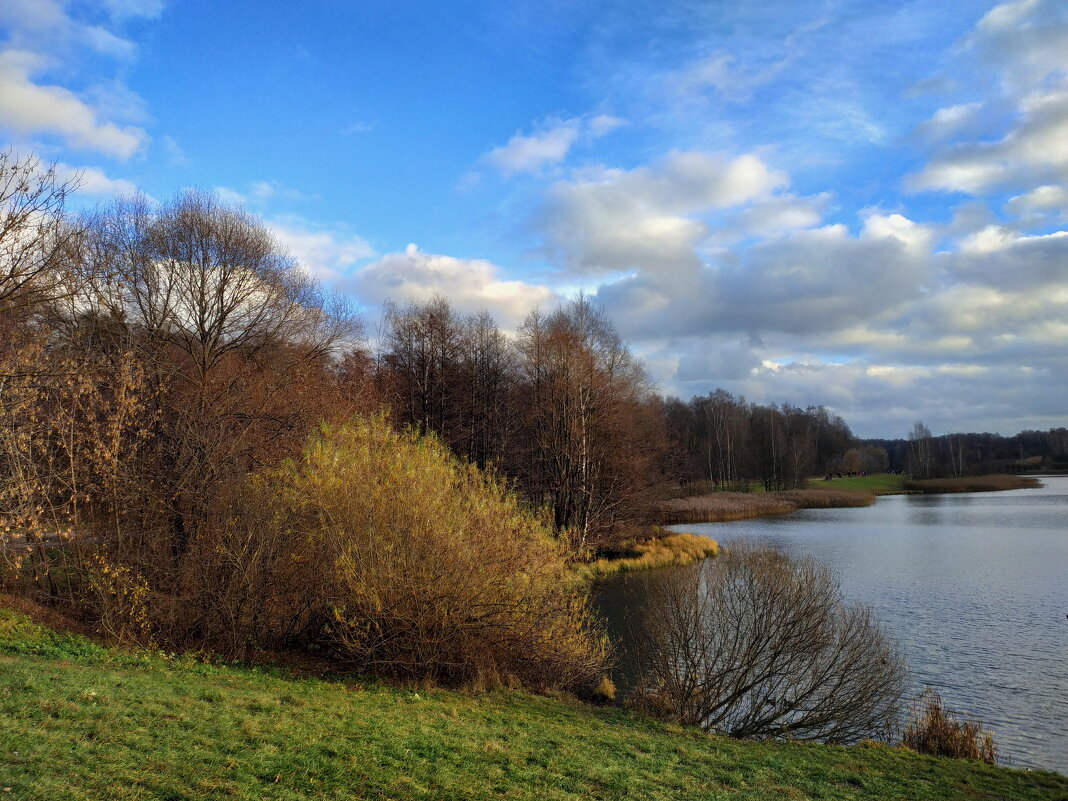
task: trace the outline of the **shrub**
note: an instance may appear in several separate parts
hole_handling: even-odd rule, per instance
[[[927,688],[920,698],[918,708],[911,717],[903,733],[902,745],[924,754],[977,760],[995,765],[997,757],[996,747],[991,733],[984,730],[981,723],[957,718],[953,712],[945,708],[942,699],[936,691]]]
[[[906,677],[902,659],[865,606],[845,604],[832,571],[810,559],[792,560],[773,550],[743,544],[730,547],[715,558],[665,576],[651,592],[640,628],[632,635],[639,678],[635,702],[652,713],[731,736],[755,739],[782,738],[850,742],[885,733],[895,720]]]
[[[272,511],[257,523],[275,531],[267,540],[295,539],[297,560],[308,566],[301,591],[325,612],[328,637],[337,654],[360,670],[414,680],[432,680],[450,684],[517,680],[528,685],[577,689],[597,686],[607,656],[587,610],[586,598],[567,581],[567,550],[538,516],[522,508],[501,480],[455,458],[437,439],[393,430],[381,415],[332,428],[326,426],[307,448],[302,461],[261,476],[258,487],[264,507]]]

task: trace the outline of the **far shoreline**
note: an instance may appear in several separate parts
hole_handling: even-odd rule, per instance
[[[1041,480],[1032,476],[1001,474],[966,477],[917,480],[894,474],[878,474],[869,476],[811,480],[807,488],[772,492],[741,492],[719,491],[674,498],[660,503],[659,525],[671,525],[728,522],[787,514],[807,508],[847,508],[873,505],[877,496],[913,494],[946,494],[999,491],[1042,487]]]
[[[612,551],[590,562],[580,562],[573,565],[573,576],[580,581],[592,581],[616,574],[690,563],[717,556],[719,543],[710,536],[663,528],[667,526],[730,522],[789,514],[802,509],[856,508],[873,505],[877,497],[885,495],[922,495],[1001,491],[1041,487],[1041,481],[1032,476],[1002,474],[942,479],[913,480],[892,473],[836,479],[812,479],[807,488],[769,492],[739,492],[723,491],[685,496],[662,501],[658,508],[658,522],[625,539]]]

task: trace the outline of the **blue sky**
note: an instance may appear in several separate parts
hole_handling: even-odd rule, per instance
[[[260,215],[308,270],[359,299],[373,327],[382,300],[420,300],[441,291],[466,312],[488,307],[505,327],[515,328],[527,311],[585,291],[602,304],[664,391],[686,397],[721,386],[755,401],[828,405],[864,436],[903,436],[918,418],[935,430],[1016,430],[1068,424],[1068,4],[1061,0],[882,2],[586,2],[210,2],[202,0],[3,0],[0,4],[0,142],[81,175],[80,205],[136,190],[160,200],[187,186],[206,187]]]

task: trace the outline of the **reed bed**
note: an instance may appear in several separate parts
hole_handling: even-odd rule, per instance
[[[874,495],[866,492],[839,490],[821,490],[805,489],[756,494],[720,492],[699,496],[673,499],[662,502],[659,507],[659,515],[663,525],[734,521],[772,515],[787,514],[802,508],[831,508],[868,506],[874,502]]]
[[[782,498],[804,509],[815,508],[849,508],[870,506],[874,503],[875,497],[871,492],[847,490],[804,489],[802,490],[791,490],[775,493],[776,497]]]
[[[1041,483],[1038,479],[1027,476],[1000,474],[978,476],[905,481],[905,491],[927,494],[996,491],[1042,487]]]
[[[792,502],[767,493],[757,494],[726,492],[717,492],[712,494],[667,500],[659,505],[659,516],[663,525],[691,523],[724,522],[780,514],[786,514],[796,510],[798,506]]]

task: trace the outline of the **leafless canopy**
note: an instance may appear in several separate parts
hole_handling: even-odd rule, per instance
[[[93,295],[82,305],[126,321],[141,334],[184,350],[201,374],[211,371],[228,353],[239,351],[249,355],[262,347],[284,342],[324,354],[354,334],[354,315],[298,268],[261,223],[245,211],[224,206],[211,194],[188,190],[161,208],[152,207],[142,198],[125,199],[96,217],[91,226],[95,231],[93,252],[86,256],[94,272]]]
[[[63,257],[78,239],[78,231],[64,215],[63,207],[67,196],[76,187],[76,180],[61,181],[54,168],[43,168],[39,160],[33,156],[20,157],[8,150],[0,153],[0,312],[29,307],[40,301],[60,295],[67,278],[67,260]]]
[[[741,738],[759,739],[780,738],[849,742],[882,734],[897,716],[906,676],[902,659],[866,606],[845,604],[832,571],[810,559],[792,560],[772,550],[741,544],[691,570],[667,576],[652,597],[640,630],[634,633],[640,672],[639,699],[649,708],[684,723]]]

